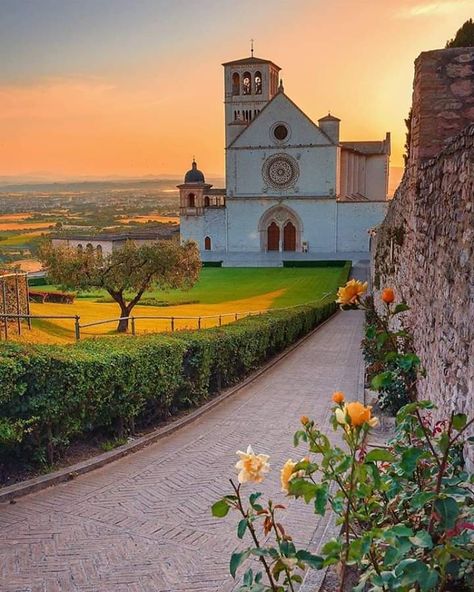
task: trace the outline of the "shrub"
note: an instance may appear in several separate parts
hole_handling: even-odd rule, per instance
[[[0,455],[17,454],[23,462],[34,460],[53,462],[58,453],[74,439],[100,429],[120,438],[135,429],[135,424],[144,425],[173,413],[180,408],[196,405],[221,388],[235,383],[275,354],[294,342],[332,314],[336,308],[334,302],[318,306],[306,306],[249,317],[222,327],[196,331],[186,331],[169,334],[152,334],[138,337],[124,336],[86,340],[73,345],[34,345],[4,344],[0,352],[0,417],[9,446],[1,448]]]

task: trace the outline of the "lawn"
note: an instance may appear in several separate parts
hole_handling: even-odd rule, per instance
[[[345,281],[344,268],[327,266],[320,268],[203,268],[199,282],[190,290],[184,292],[180,290],[165,291],[153,290],[145,294],[144,298],[169,303],[169,306],[137,306],[134,310],[134,316],[192,317],[212,316],[212,319],[203,320],[201,326],[211,326],[217,324],[219,315],[280,308],[332,298],[338,286]],[[119,310],[115,303],[96,301],[108,295],[104,291],[80,294],[73,305],[47,303],[31,305],[32,313],[39,315],[80,315],[82,323],[117,318]],[[24,339],[35,341],[61,342],[74,340],[73,320],[34,320],[34,332],[24,331]],[[169,330],[170,320],[149,319],[137,321],[137,332]],[[82,329],[83,337],[114,333],[115,323]],[[177,319],[174,328],[196,328],[198,319]],[[34,286],[32,290],[41,291],[57,289],[53,286]],[[223,317],[222,322],[230,322],[234,320],[233,316]]]

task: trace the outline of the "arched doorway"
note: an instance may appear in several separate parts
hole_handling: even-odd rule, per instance
[[[280,234],[280,230],[277,224],[273,221],[267,228],[267,251],[279,251]]]
[[[297,212],[285,205],[277,205],[266,210],[261,217],[258,224],[258,230],[260,234],[260,243],[262,252],[275,251],[299,251],[302,249],[303,231],[303,223]]]
[[[206,251],[210,251],[211,249],[211,238],[208,236],[206,236],[204,240],[204,247]]]
[[[283,231],[283,251],[296,251],[296,229],[294,225],[290,220],[285,225]]]

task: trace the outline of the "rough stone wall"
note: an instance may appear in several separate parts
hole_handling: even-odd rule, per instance
[[[474,48],[422,53],[416,63],[413,99],[412,133],[410,159],[403,179],[389,207],[387,215],[372,243],[372,281],[376,303],[381,287],[390,286],[412,307],[401,321],[413,332],[415,349],[428,375],[420,383],[419,398],[430,398],[439,406],[438,416],[446,416],[452,409],[474,417],[474,145]],[[469,461],[473,467],[474,455]]]
[[[468,125],[474,121],[474,48],[454,48],[424,52],[415,60],[415,73],[413,89],[413,108],[411,128],[411,141],[410,154],[413,161],[434,157],[446,146],[450,139],[459,133]]]

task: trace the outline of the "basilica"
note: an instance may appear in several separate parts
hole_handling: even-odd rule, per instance
[[[390,133],[381,141],[340,141],[341,120],[331,114],[325,115],[315,123],[286,95],[280,75],[280,68],[274,62],[252,56],[224,63],[225,115],[226,188],[218,189],[207,183],[195,160],[180,186],[180,222],[181,238],[198,242],[203,261],[222,261],[224,265],[282,265],[285,260],[314,260],[368,258],[370,229],[382,222],[386,211],[390,147]]]

